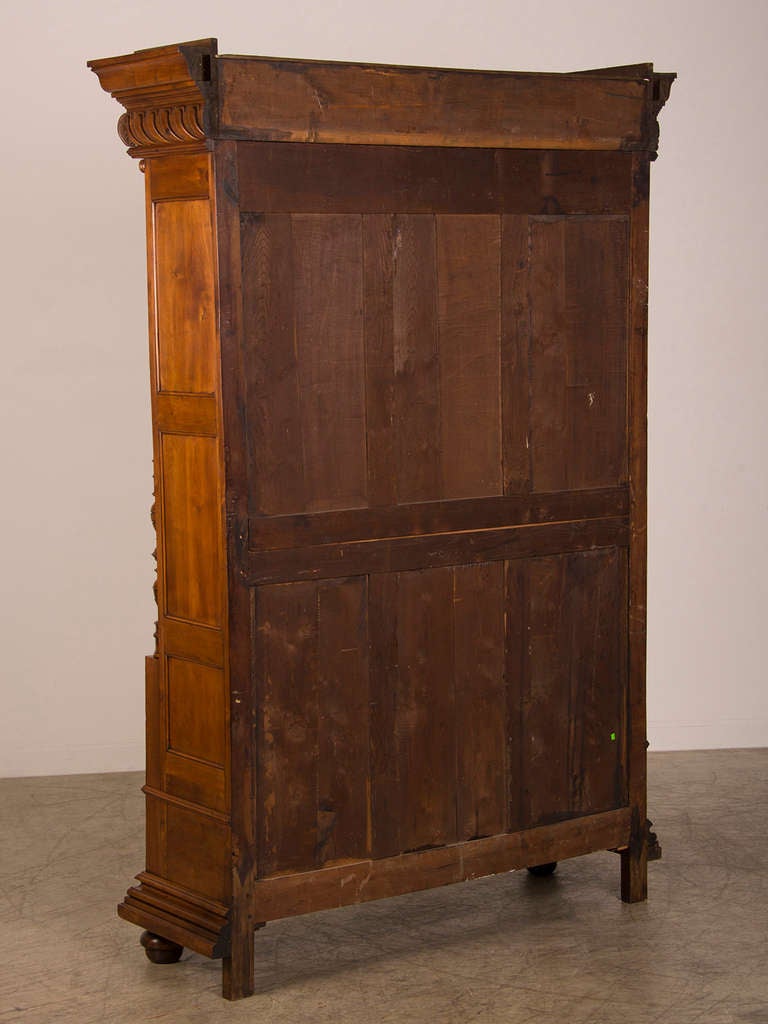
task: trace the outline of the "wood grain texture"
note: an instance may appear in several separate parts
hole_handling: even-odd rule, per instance
[[[614,486],[627,480],[626,398],[627,322],[627,224],[623,218],[558,218],[532,220],[530,243],[531,363],[531,432],[533,487],[538,491]]]
[[[187,755],[223,767],[226,753],[225,730],[225,679],[221,670],[179,658],[168,658],[168,748],[178,753]]]
[[[631,154],[551,151],[455,148],[449,154],[437,147],[371,146],[342,146],[318,143],[308,146],[286,146],[282,143],[256,142],[240,144],[239,170],[242,206],[245,210],[264,213],[461,214],[577,214],[630,213],[632,199]]]
[[[155,201],[154,214],[157,335],[158,357],[158,390],[187,393],[213,393],[216,388],[216,334],[214,296],[214,275],[210,205],[207,199]]]
[[[165,606],[167,614],[201,624],[219,627],[222,623],[220,533],[218,494],[218,455],[216,439],[175,435],[164,435],[161,444],[164,516],[164,560]]]
[[[420,145],[613,150],[644,147],[646,79],[630,80],[621,77],[601,79],[587,76],[481,72],[229,57],[218,60],[220,105],[219,132],[224,137],[321,143]]]

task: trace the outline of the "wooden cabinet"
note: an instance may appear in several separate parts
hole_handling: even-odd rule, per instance
[[[224,960],[224,994],[234,999],[252,991],[254,930],[263,922],[608,849],[620,851],[622,899],[645,899],[647,857],[657,852],[646,818],[645,662],[646,330],[649,165],[657,146],[657,116],[674,78],[645,65],[566,75],[474,72],[217,56],[215,41],[207,40],[90,62],[102,85],[126,107],[117,130],[146,179],[158,606],[157,650],[147,661],[147,863],[118,912],[143,928],[150,958],[173,960],[182,945]]]

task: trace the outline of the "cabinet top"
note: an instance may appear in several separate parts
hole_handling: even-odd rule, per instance
[[[658,144],[658,113],[668,97],[675,73],[656,73],[650,63],[569,73],[501,72],[218,55],[216,39],[204,39],[87,62],[102,84],[125,108],[117,129],[131,156],[150,156],[169,151],[207,149],[218,139],[429,146],[646,151],[655,156]]]

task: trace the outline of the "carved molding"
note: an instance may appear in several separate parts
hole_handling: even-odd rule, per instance
[[[118,134],[132,156],[141,158],[161,154],[170,150],[186,152],[203,149],[212,133],[212,119],[215,113],[216,40],[210,39],[137,52],[133,54],[89,62],[89,66],[98,76],[101,84],[125,109],[118,122]]]
[[[118,135],[129,149],[152,147],[160,145],[179,145],[206,139],[203,123],[203,103],[198,103],[175,107],[127,111],[118,120]]]

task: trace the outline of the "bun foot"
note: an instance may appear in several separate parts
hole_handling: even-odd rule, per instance
[[[557,866],[557,862],[551,862],[539,865],[529,866],[527,869],[530,874],[536,877],[547,877],[553,874]]]
[[[144,949],[149,960],[156,964],[170,964],[178,962],[183,951],[183,946],[148,931],[141,933],[140,942]]]

